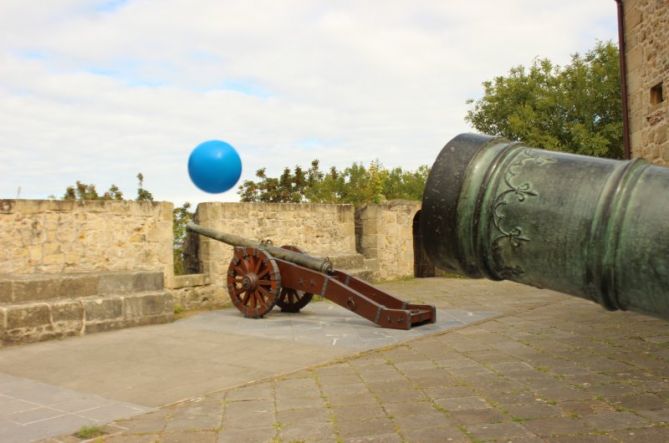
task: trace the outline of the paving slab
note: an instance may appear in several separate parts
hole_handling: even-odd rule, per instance
[[[152,408],[130,403],[114,401],[94,394],[85,393],[55,386],[24,378],[0,373],[0,440],[4,443],[23,443],[66,432],[77,431],[80,427],[101,425],[119,419],[149,412]]]
[[[71,432],[82,426],[103,423],[145,412],[153,408],[293,371],[359,352],[386,346],[449,329],[457,328],[495,316],[497,312],[460,309],[438,310],[438,322],[407,331],[384,329],[330,302],[313,302],[297,315],[274,312],[261,319],[246,319],[235,309],[205,312],[168,324],[129,329],[68,339],[0,349],[0,410],[9,421],[0,421],[0,435],[14,436],[20,441],[61,434],[70,423]],[[304,397],[287,396],[279,400],[279,408],[290,409],[307,401]],[[314,406],[320,406],[320,393],[314,384]],[[51,431],[45,424],[52,423]]]
[[[197,441],[346,442],[350,441],[455,442],[509,441],[520,442],[666,442],[669,431],[666,421],[669,405],[668,354],[664,337],[669,336],[669,322],[632,313],[608,313],[592,303],[552,292],[504,282],[499,283],[471,280],[423,279],[385,284],[384,289],[401,294],[418,303],[434,303],[442,310],[501,312],[501,316],[406,341],[337,359],[333,362],[223,390],[112,424],[119,432],[103,438],[105,442],[166,441]],[[177,430],[193,410],[209,411],[199,429]],[[335,334],[336,344],[322,339],[321,348],[342,348],[350,337]],[[268,341],[272,339],[257,329],[246,335]],[[50,442],[68,442],[66,435]],[[285,329],[283,341],[292,343]],[[221,424],[213,429],[218,418]]]
[[[263,343],[266,356],[261,364],[276,365],[273,376],[218,390],[128,418],[120,419],[107,426],[111,433],[100,440],[106,442],[234,441],[305,442],[391,441],[414,442],[446,441],[589,442],[668,441],[667,412],[669,408],[669,354],[664,337],[669,336],[669,322],[632,313],[611,313],[590,302],[549,291],[503,282],[445,279],[425,279],[384,284],[384,288],[416,303],[435,303],[441,311],[501,313],[481,320],[405,340],[386,339],[391,343],[361,353],[368,345],[377,346],[376,337],[361,345],[359,336],[324,326],[300,324],[309,314],[298,318],[299,329],[312,326],[319,336],[306,344],[289,333],[291,317],[270,316],[267,321],[279,320],[277,340],[265,320],[235,326],[234,332],[220,331],[221,324],[210,320],[222,314],[214,312],[188,326],[186,321],[171,326],[182,329],[173,333],[218,362],[248,352],[244,346],[234,341]],[[285,371],[281,368],[311,349],[342,352],[338,357],[299,370]],[[207,359],[181,360],[192,368],[189,377],[199,377],[208,367]],[[147,352],[146,358],[162,361],[162,351],[140,346],[136,352]],[[229,338],[229,358],[216,360],[226,347],[215,340],[222,335]],[[71,443],[73,438],[65,433],[43,441]],[[213,345],[199,344],[197,340],[213,340]],[[6,406],[21,409],[22,403]],[[240,328],[248,328],[244,335],[239,334]]]

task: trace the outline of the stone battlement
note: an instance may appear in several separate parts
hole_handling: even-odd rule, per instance
[[[172,204],[164,202],[23,200],[0,200],[0,269],[6,274],[0,274],[0,342],[5,343],[29,342],[137,325],[172,321],[174,310],[216,308],[229,304],[227,293],[227,271],[233,247],[205,238],[198,238],[197,258],[202,274],[175,276],[173,272],[173,247]],[[271,239],[275,245],[294,245],[313,255],[330,257],[336,267],[366,280],[383,280],[414,276],[414,240],[411,228],[421,203],[397,201],[355,209],[352,205],[306,204],[204,203],[198,206],[196,220],[204,226],[256,240]]]

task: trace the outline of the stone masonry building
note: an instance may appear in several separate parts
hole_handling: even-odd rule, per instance
[[[628,131],[631,157],[635,158],[640,157],[659,165],[669,166],[669,0],[617,0],[621,19],[619,25],[623,40],[620,45],[623,53],[623,89],[626,93],[628,116]]]

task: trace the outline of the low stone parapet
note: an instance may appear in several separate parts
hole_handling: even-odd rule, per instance
[[[174,297],[163,288],[162,272],[112,272],[110,273],[21,275],[15,276],[0,276],[0,341],[4,344],[25,343],[135,326],[168,322],[174,319]]]

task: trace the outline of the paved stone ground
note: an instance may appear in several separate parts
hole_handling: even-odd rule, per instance
[[[50,435],[76,430],[83,426],[93,426],[97,424],[148,412],[152,409],[140,405],[115,401],[96,395],[84,393],[9,375],[0,373],[0,442],[7,443],[32,441]]]
[[[550,292],[507,283],[429,279],[382,285],[387,289],[418,301],[435,303],[442,309],[502,312],[501,316],[458,329],[439,333],[285,375],[214,393],[109,424],[104,442],[368,442],[481,442],[485,441],[542,442],[669,442],[669,322],[631,313],[608,313],[593,303]],[[47,441],[77,441],[68,436]]]

